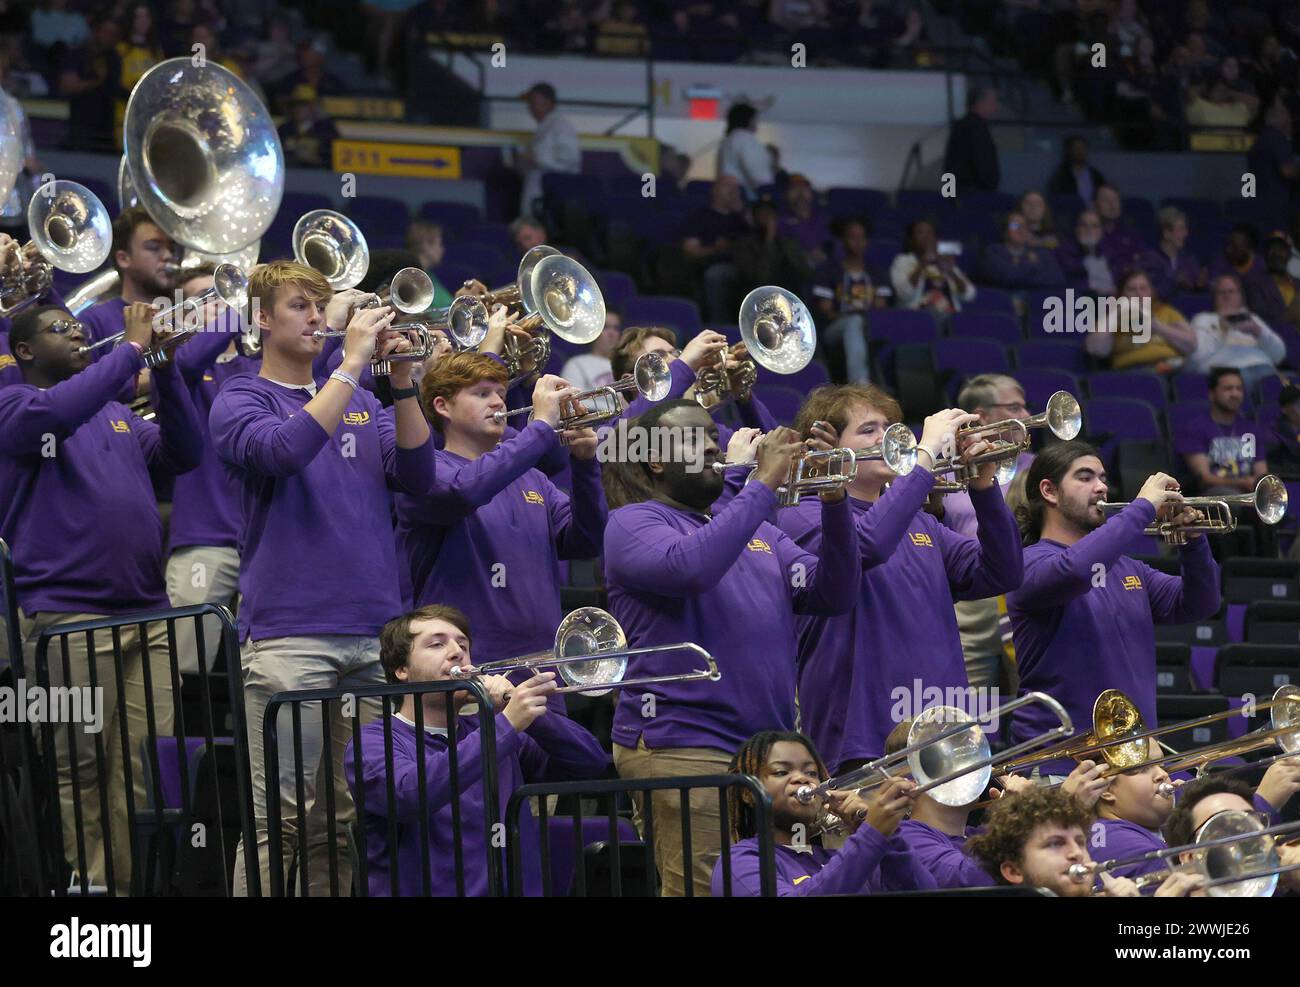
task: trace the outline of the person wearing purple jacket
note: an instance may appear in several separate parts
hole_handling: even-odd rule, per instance
[[[429,691],[420,697],[405,695],[393,718],[369,722],[348,746],[344,757],[348,786],[365,814],[363,830],[370,896],[422,896],[427,876],[431,896],[456,896],[454,804],[459,803],[461,855],[465,896],[486,896],[489,892],[487,857],[491,840],[485,826],[482,748],[477,717],[455,716],[457,788],[453,788],[446,695]],[[493,703],[496,756],[497,815],[502,822],[513,791],[527,782],[597,778],[609,769],[609,756],[587,730],[566,717],[546,714],[557,685],[553,670],[534,675],[516,686],[503,676],[486,675],[480,680]],[[471,667],[471,626],[467,617],[451,606],[429,605],[390,621],[381,632],[381,660],[389,682],[410,684],[450,680],[453,667]],[[520,884],[524,895],[538,896],[542,891],[537,822],[526,801],[521,808],[518,861],[523,869]],[[456,691],[453,699],[458,713],[473,698],[468,691]],[[397,824],[396,872],[389,840],[391,823]],[[385,731],[391,731],[392,800],[389,795],[390,770]],[[421,846],[421,816],[427,828],[427,846]],[[419,727],[425,732],[422,752],[417,744]],[[502,851],[503,874],[509,855]]]
[[[693,401],[661,402],[635,423],[651,438],[649,461],[638,464],[648,499],[612,511],[606,528],[604,557],[610,609],[635,647],[694,641],[714,656],[722,675],[721,682],[665,683],[638,692],[620,692],[613,726],[614,760],[622,778],[707,774],[725,771],[731,753],[759,729],[792,729],[795,721],[795,613],[830,615],[848,612],[857,596],[861,569],[848,506],[842,491],[821,495],[821,523],[828,535],[819,554],[805,551],[766,520],[776,507],[776,492],[803,446],[791,429],[777,428],[759,442],[756,468],[745,487],[719,511],[715,507],[724,479],[711,465],[721,459],[716,422]],[[683,894],[685,866],[691,866],[696,893],[708,887],[721,839],[717,799],[700,790],[691,799],[693,861],[683,861],[680,802],[675,793],[657,793],[653,810],[656,859],[666,897]],[[669,652],[631,657],[627,677],[685,672],[683,655]]]
[[[1172,784],[1169,774],[1158,764],[1114,774],[1100,793],[1095,808],[1097,819],[1093,825],[1090,843],[1097,856],[1107,859],[1130,859],[1167,846],[1160,832],[1174,809],[1174,797],[1161,791],[1160,785]],[[1133,878],[1164,869],[1166,862],[1156,859],[1118,867],[1110,871],[1114,876]],[[1149,742],[1150,757],[1157,760],[1164,752],[1153,737]]]
[[[595,558],[600,552],[606,513],[593,429],[566,432],[572,467],[572,495],[557,488],[537,466],[543,455],[562,443],[558,426],[574,389],[559,377],[544,375],[533,388],[533,421],[511,438],[502,441],[505,424],[493,416],[505,410],[506,370],[494,356],[463,352],[443,358],[421,381],[421,395],[426,414],[447,442],[436,455],[437,481],[424,490],[397,496],[399,533],[411,565],[416,606],[441,602],[465,612],[479,632],[477,651],[486,662],[551,649],[562,615],[559,560]]]
[[[9,347],[8,338],[12,323],[10,317],[0,317],[0,387],[23,383],[23,375]],[[23,245],[6,234],[0,232],[0,270],[15,276],[21,264],[30,268],[31,260],[29,255],[25,265],[22,250]],[[64,301],[57,291],[52,288],[35,300],[32,304],[47,304],[65,308]]]
[[[996,463],[983,464],[969,486],[977,518],[977,537],[959,536],[923,510],[935,479],[928,467],[956,445],[962,457],[977,456],[989,447],[982,441],[957,443],[958,428],[977,416],[951,408],[925,419],[918,464],[907,476],[898,477],[882,461],[862,461],[847,491],[862,573],[856,606],[842,615],[799,619],[799,695],[802,720],[836,774],[881,755],[888,734],[900,720],[922,712],[925,694],[972,696],[952,601],[996,596],[1020,584],[1021,550],[1014,520],[995,481]],[[795,424],[800,435],[837,446],[864,450],[881,442],[886,428],[903,417],[895,399],[877,388],[850,386],[818,388],[801,409]],[[778,515],[780,529],[805,551],[815,552],[836,536],[803,501]]]
[[[1003,243],[989,245],[984,252],[982,266],[983,280],[989,284],[1011,290],[1064,288],[1065,280],[1053,251],[1031,245],[1030,230],[1023,214],[1013,212],[1007,217]]]
[[[1127,223],[1122,215],[1122,202],[1119,191],[1112,185],[1102,184],[1094,193],[1094,207],[1101,222],[1102,236],[1099,246],[1102,251],[1118,261],[1119,269],[1113,272],[1117,278],[1124,271],[1137,266],[1150,247]]]
[[[277,692],[382,681],[377,636],[384,623],[402,610],[395,547],[390,517],[389,484],[413,493],[430,488],[435,479],[430,432],[410,382],[410,362],[396,362],[391,378],[395,407],[389,412],[358,385],[357,376],[376,351],[387,355],[410,344],[386,332],[395,314],[390,307],[359,308],[371,296],[352,290],[333,294],[327,281],[315,270],[288,260],[255,267],[248,289],[264,350],[260,374],[231,378],[219,391],[209,418],[216,455],[228,466],[240,486],[240,630],[254,810],[263,888],[269,887],[266,771],[263,738],[264,710]],[[304,716],[302,762],[296,765],[291,744],[281,748],[282,851],[292,861],[300,839],[308,845],[311,885],[318,893],[329,886],[329,854],[338,852],[341,885],[350,882],[346,835],[354,807],[346,796],[341,757],[348,721],[335,703],[332,751],[324,753],[321,717]],[[346,328],[345,361],[322,386],[312,378],[312,363],[322,344],[316,333]],[[316,779],[332,766],[335,775],[337,843],[328,845],[324,800],[315,798]],[[296,831],[296,774],[302,777],[309,831]],[[248,893],[241,845],[236,868],[236,894]],[[281,737],[289,736],[289,709],[284,709]],[[378,704],[366,704],[368,716],[378,712]]]
[[[1073,237],[1056,249],[1056,259],[1068,285],[1098,294],[1113,294],[1119,280],[1128,266],[1121,257],[1113,253],[1102,244],[1103,234],[1101,221],[1096,211],[1087,208],[1078,215]]]
[[[755,776],[772,800],[775,888],[778,898],[934,889],[936,884],[912,852],[896,835],[900,824],[913,804],[915,783],[909,779],[893,779],[876,791],[869,805],[858,792],[838,791],[828,793],[827,808],[841,818],[850,832],[843,846],[834,852],[813,841],[822,806],[815,801],[804,805],[796,796],[800,788],[818,786],[830,776],[809,738],[795,731],[763,731],[748,740],[730,761],[729,773]],[[759,847],[756,814],[749,789],[734,787],[728,790],[731,845],[726,853],[732,870],[728,882],[722,855],[713,869],[711,896],[759,897],[763,862]]]
[[[149,306],[127,307],[127,342],[93,366],[80,349],[87,341],[83,327],[59,306],[37,306],[17,315],[8,340],[24,376],[24,384],[0,388],[0,536],[11,546],[26,670],[32,677],[39,633],[58,624],[167,608],[163,577],[163,529],[151,487],[151,472],[178,474],[195,468],[201,457],[201,432],[195,410],[175,369],[164,365],[157,374],[161,425],[143,421],[114,398],[144,364],[142,353],[155,339]],[[120,633],[123,695],[119,696],[113,642],[107,633],[98,634],[93,656],[81,634],[66,638],[71,674],[66,682],[58,644],[49,656],[52,686],[86,687],[94,680],[101,689],[105,763],[97,766],[96,745],[80,737],[75,770],[70,768],[69,731],[55,731],[65,855],[73,870],[92,885],[108,884],[101,803],[108,805],[114,889],[121,895],[130,888],[131,860],[123,749],[129,750],[136,808],[146,804],[140,753],[151,726],[159,736],[171,734],[173,709],[165,622],[154,622],[143,641],[139,626],[124,627]],[[99,792],[97,767],[103,767],[110,790]],[[74,772],[81,813],[74,809]],[[119,701],[126,709],[125,721],[119,718]]]
[[[1097,505],[1107,496],[1106,470],[1095,448],[1079,440],[1052,444],[1038,454],[1027,476],[1026,501],[1016,512],[1025,543],[1023,584],[1007,598],[1020,676],[1020,693],[1043,691],[1063,705],[1075,724],[1087,729],[1098,693],[1116,688],[1131,698],[1147,723],[1157,723],[1154,623],[1187,623],[1209,618],[1220,606],[1219,571],[1204,537],[1193,533],[1179,551],[1183,576],[1170,576],[1122,554],[1157,517],[1181,526],[1197,518],[1200,512],[1182,507],[1177,481],[1162,472],[1149,477],[1129,506],[1107,520]],[[1012,740],[1023,741],[1051,726],[1047,709],[1024,707],[1012,715]],[[1041,764],[1038,774],[1065,775],[1071,762],[1057,760]]]
[[[220,387],[232,377],[257,375],[262,360],[244,354],[238,343],[244,325],[240,314],[214,300],[184,318],[201,323],[205,329],[177,350],[174,359],[198,413],[203,436],[203,458],[198,468],[178,478],[173,491],[166,576],[168,597],[175,608],[211,603],[236,609],[239,576],[240,492],[238,483],[215,455],[207,420]],[[180,621],[176,627],[177,648],[181,673],[198,673],[199,662],[195,621]],[[213,283],[213,266],[204,265],[184,271],[178,283],[187,301],[210,289]],[[220,621],[214,616],[204,617],[204,663],[210,668],[220,642]]]

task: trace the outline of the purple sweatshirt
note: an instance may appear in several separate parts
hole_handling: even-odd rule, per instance
[[[1158,832],[1154,832],[1128,820],[1104,819],[1098,818],[1093,824],[1089,839],[1090,855],[1094,861],[1128,859],[1156,850],[1164,849],[1168,846]],[[1115,877],[1134,878],[1166,869],[1171,861],[1156,859],[1115,868],[1109,872]],[[1150,885],[1143,893],[1150,894],[1154,892],[1156,885]]]
[[[218,390],[232,377],[258,375],[262,360],[238,354],[228,361],[217,362],[230,341],[242,331],[242,321],[236,313],[227,310],[202,332],[176,349],[174,359],[198,413],[203,440],[203,458],[197,469],[179,478],[175,484],[169,536],[170,551],[193,546],[216,546],[237,548],[241,525],[239,484],[219,460],[213,448],[208,421]]]
[[[777,897],[795,897],[935,889],[937,884],[898,835],[888,838],[864,822],[849,838],[841,849],[835,852],[814,844],[801,851],[779,843],[774,846],[775,889]],[[756,836],[735,843],[731,849],[731,895],[737,897],[758,897],[761,892],[761,859]],[[711,884],[713,897],[723,897],[727,890],[723,875],[723,863],[721,856],[715,866]]]
[[[974,857],[964,850],[966,836],[952,836],[916,819],[907,819],[900,823],[897,835],[911,850],[921,864],[933,877],[940,889],[985,887],[997,886],[998,881],[987,872]]]
[[[88,343],[94,343],[123,332],[125,328],[124,311],[127,303],[120,295],[101,302],[82,312],[78,317],[85,327]],[[103,358],[115,347],[101,347],[92,354],[93,359],[98,360]]]
[[[901,689],[910,716],[920,712],[928,690],[967,689],[968,679],[952,601],[991,597],[1019,585],[1022,575],[1020,539],[1014,518],[997,487],[970,492],[978,523],[978,539],[958,535],[921,510],[933,484],[933,475],[922,466],[892,483],[874,504],[849,498],[863,571],[857,606],[843,616],[799,620],[799,696],[803,722],[832,771],[847,761],[881,756],[886,738],[896,724]],[[816,551],[823,538],[817,515],[802,504],[779,513],[780,527],[805,550]]]
[[[402,612],[388,490],[389,483],[408,492],[430,488],[434,474],[431,442],[410,450],[398,448],[394,419],[369,392],[359,389],[350,396],[341,424],[331,437],[303,408],[313,397],[306,388],[289,388],[257,376],[232,377],[219,391],[210,415],[211,436],[217,453],[239,483],[243,525],[240,537],[241,641],[292,636],[339,635],[376,636],[386,621]]]
[[[487,852],[481,743],[475,718],[463,717],[458,720],[457,764],[460,793],[452,792],[447,734],[427,731],[423,750],[431,895],[453,897],[456,893],[452,800],[459,797],[465,896],[488,895]],[[520,734],[501,713],[495,717],[499,819],[504,824],[506,807],[513,792],[524,783],[600,777],[608,769],[609,756],[587,730],[564,716],[542,715]],[[359,791],[353,739],[348,741],[344,759],[347,780],[355,802],[364,809],[369,895],[392,895],[390,875],[388,779],[383,720],[378,718],[361,729],[361,765],[364,799]],[[415,726],[395,716],[391,719],[398,854],[398,895],[418,896],[423,894],[419,790],[420,765]],[[525,895],[540,896],[542,887],[537,823],[527,805],[523,807],[520,822],[522,886]],[[503,850],[503,875],[509,858]]]
[[[201,456],[200,425],[179,375],[173,370],[156,373],[160,424],[142,421],[113,398],[144,364],[135,347],[127,344],[74,376],[44,391],[28,384],[0,388],[0,535],[13,549],[18,603],[27,615],[45,611],[114,614],[168,607],[162,563],[162,528],[149,472],[180,473],[196,468]]]
[[[710,518],[653,500],[629,505],[612,512],[605,533],[605,567],[610,607],[633,647],[694,642],[714,656],[722,676],[720,681],[671,682],[620,692],[612,733],[614,742],[633,749],[642,735],[650,748],[699,747],[732,752],[759,730],[792,729],[795,719],[795,613],[832,615],[848,612],[858,595],[861,568],[847,500],[819,506],[828,538],[820,554],[806,551],[765,520],[775,507],[775,493],[763,483],[753,482]],[[700,660],[679,651],[631,657],[626,677],[677,673],[700,667]],[[653,705],[642,701],[647,693],[655,697]]]
[[[12,318],[0,317],[0,387],[23,383],[22,373],[9,345],[9,334],[12,327]],[[37,304],[42,305],[51,304],[66,308],[64,300],[57,290],[52,288],[40,298]]]
[[[1104,689],[1120,689],[1133,700],[1150,727],[1157,723],[1154,623],[1187,623],[1210,618],[1220,606],[1219,570],[1204,536],[1179,548],[1183,577],[1170,576],[1120,554],[1156,517],[1151,502],[1139,499],[1071,546],[1044,539],[1024,549],[1024,580],[1020,589],[1007,596],[1021,681],[1020,694],[1039,690],[1052,696],[1065,707],[1079,733],[1090,731],[1095,700]],[[1057,724],[1047,708],[1031,704],[1012,714],[1011,737],[1018,742]],[[1067,760],[1044,763],[1043,774],[1068,774],[1074,763]]]
[[[550,649],[563,614],[560,597],[559,559],[594,558],[599,552],[607,513],[597,460],[574,460],[572,499],[552,484],[536,465],[544,452],[559,442],[551,425],[537,420],[492,451],[472,461],[444,450],[435,455],[437,478],[422,495],[398,495],[399,533],[411,564],[416,606],[434,603],[453,605],[466,613],[474,630],[475,659],[483,662]]]

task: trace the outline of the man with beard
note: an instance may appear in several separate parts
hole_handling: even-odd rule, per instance
[[[650,454],[638,466],[649,498],[617,509],[608,516],[604,552],[610,607],[634,648],[693,641],[714,655],[722,675],[720,682],[669,683],[619,694],[613,729],[614,759],[621,777],[644,778],[725,773],[733,752],[760,730],[791,730],[795,723],[795,613],[831,615],[847,613],[858,596],[861,567],[849,504],[843,490],[822,494],[821,525],[824,535],[817,555],[803,550],[768,520],[777,506],[776,489],[785,482],[792,462],[805,446],[791,429],[778,427],[757,444],[757,467],[745,487],[714,514],[724,478],[711,467],[722,459],[716,422],[695,401],[678,400],[659,403],[631,426],[644,429]],[[655,851],[666,897],[685,894],[688,867],[694,893],[707,894],[721,842],[717,793],[701,789],[692,795],[690,807],[692,860],[683,860],[681,801],[676,792],[656,792],[653,809]],[[683,653],[665,652],[630,657],[627,678],[683,672],[690,667]]]
[[[1204,537],[1195,533],[1178,549],[1183,576],[1166,575],[1123,554],[1157,518],[1184,525],[1201,516],[1199,511],[1182,508],[1177,480],[1161,472],[1148,478],[1132,503],[1107,521],[1097,505],[1107,496],[1106,471],[1096,449],[1081,441],[1055,443],[1038,454],[1027,475],[1026,503],[1015,510],[1024,540],[1024,577],[1021,586],[1007,595],[1021,680],[1020,694],[1040,690],[1058,699],[1076,724],[1091,724],[1094,701],[1102,689],[1119,689],[1133,700],[1148,724],[1157,722],[1154,623],[1186,623],[1209,618],[1220,606],[1219,571]],[[1012,716],[1011,734],[1018,743],[1051,727],[1049,710],[1041,707],[1023,707]],[[1065,776],[1072,762],[1057,761],[1041,764],[1040,774]]]

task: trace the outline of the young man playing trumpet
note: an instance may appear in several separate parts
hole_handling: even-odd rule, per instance
[[[485,862],[491,837],[484,827],[483,764],[477,718],[456,716],[449,726],[445,694],[405,695],[390,725],[393,801],[388,800],[389,771],[384,722],[376,719],[362,728],[359,739],[349,742],[344,759],[349,787],[354,794],[364,785],[365,841],[370,896],[394,894],[389,823],[397,822],[397,895],[423,894],[424,849],[420,842],[420,778],[423,774],[430,894],[437,896],[457,895],[452,804],[459,802],[461,851],[466,896],[484,896],[490,890]],[[493,704],[497,765],[498,814],[502,822],[512,792],[526,782],[600,777],[608,769],[609,757],[589,732],[565,716],[548,715],[548,701],[557,687],[555,673],[546,670],[515,686],[505,676],[487,675],[481,680]],[[380,635],[382,665],[389,682],[410,684],[451,680],[453,667],[471,668],[471,627],[467,617],[453,607],[430,604],[386,623]],[[542,891],[536,819],[522,808],[519,855],[524,895],[539,895]],[[458,791],[451,788],[449,744],[457,745]],[[417,703],[425,733],[422,765],[417,745]],[[453,703],[458,713],[471,699],[469,691],[455,691]],[[360,744],[360,776],[353,744]]]
[[[650,461],[639,464],[645,499],[611,512],[605,534],[604,557],[611,610],[635,647],[694,640],[715,657],[723,678],[710,686],[659,684],[638,695],[622,690],[614,719],[614,760],[622,777],[645,778],[725,772],[732,753],[758,730],[795,727],[795,613],[834,614],[846,612],[857,598],[861,567],[846,499],[841,491],[822,495],[821,516],[827,536],[818,553],[804,551],[765,519],[776,509],[776,491],[803,445],[791,429],[779,428],[763,437],[757,452],[758,466],[745,488],[715,513],[724,478],[711,465],[721,460],[717,424],[696,402],[680,400],[660,403],[632,424],[652,437]],[[665,897],[684,894],[686,866],[691,868],[693,892],[706,894],[720,843],[718,804],[714,792],[695,792],[690,801],[692,860],[683,860],[680,801],[675,793],[656,793],[653,808],[656,858]],[[661,654],[630,658],[628,676],[678,672]]]
[[[1179,508],[1178,482],[1162,472],[1147,479],[1133,502],[1107,521],[1098,505],[1107,495],[1105,468],[1095,449],[1084,442],[1070,441],[1052,444],[1039,453],[1027,475],[1026,502],[1016,513],[1026,545],[1024,583],[1008,597],[1022,691],[1044,691],[1063,704],[1076,726],[1091,724],[1094,702],[1101,689],[1118,689],[1133,700],[1147,724],[1157,723],[1154,622],[1183,623],[1209,618],[1220,606],[1219,571],[1204,538],[1195,533],[1178,549],[1183,575],[1177,578],[1157,571],[1123,554],[1159,516],[1183,525],[1198,519],[1199,511]],[[1011,739],[1019,741],[1040,733],[1045,724],[1044,714],[1025,706],[1012,716]],[[1069,761],[1050,761],[1039,766],[1040,775],[1065,775]]]
[[[357,308],[370,296],[352,290],[333,294],[325,278],[309,267],[283,260],[257,266],[248,286],[262,340],[263,361],[259,375],[228,379],[214,402],[209,423],[216,452],[239,482],[242,515],[240,585],[243,601],[239,617],[254,806],[263,894],[269,885],[266,778],[262,721],[268,700],[277,692],[383,681],[377,636],[385,621],[402,610],[389,503],[389,485],[412,492],[430,489],[435,479],[430,431],[410,382],[410,363],[396,363],[392,374],[395,406],[390,412],[357,383],[362,368],[376,352],[386,355],[408,344],[385,333],[395,314],[389,307]],[[294,765],[292,744],[281,749],[282,847],[286,861],[293,859],[299,839],[308,842],[310,880],[315,894],[328,889],[329,854],[338,852],[341,887],[351,880],[345,833],[354,811],[345,789],[341,760],[348,722],[336,709],[332,751],[324,751],[320,715],[303,717],[303,764]],[[321,386],[312,378],[312,363],[323,345],[317,331],[347,329],[344,362]],[[337,844],[328,846],[324,800],[314,798],[319,769],[335,771]],[[303,775],[309,832],[296,832],[295,771]],[[242,846],[236,868],[236,893],[247,893]],[[289,736],[289,717],[286,708],[281,734]]]
[[[417,606],[439,601],[464,611],[479,630],[478,654],[489,661],[551,648],[561,615],[559,560],[593,558],[599,554],[606,515],[594,430],[586,429],[566,433],[572,467],[572,494],[559,490],[539,468],[540,460],[560,446],[563,416],[574,412],[573,388],[557,376],[544,375],[533,389],[533,422],[503,441],[506,425],[496,414],[506,411],[507,372],[498,359],[485,354],[461,353],[443,358],[421,381],[421,395],[428,418],[445,438],[445,447],[436,453],[437,482],[425,490],[397,497],[400,536],[411,564]]]
[[[863,572],[857,606],[842,616],[809,618],[799,622],[799,685],[801,718],[836,774],[880,755],[895,723],[922,712],[924,690],[960,690],[969,695],[965,664],[951,601],[996,595],[1020,584],[1020,548],[1014,520],[995,482],[996,463],[983,464],[969,486],[979,522],[977,539],[961,536],[944,527],[923,510],[935,479],[930,469],[946,450],[960,449],[964,458],[976,457],[989,448],[988,441],[962,442],[958,428],[975,416],[950,408],[926,419],[915,469],[900,478],[881,460],[863,460],[847,490]],[[795,422],[802,436],[857,451],[880,444],[888,426],[903,417],[898,402],[876,387],[849,385],[818,388],[806,401]],[[832,535],[823,529],[814,504],[802,503],[778,514],[780,528],[806,551],[815,551]]]
[[[937,885],[897,833],[914,801],[915,782],[907,779],[891,779],[874,792],[869,802],[857,792],[829,792],[826,806],[843,820],[850,833],[840,850],[830,851],[813,840],[822,806],[815,801],[805,804],[796,795],[803,786],[816,787],[829,779],[829,773],[808,737],[793,731],[764,731],[749,739],[730,761],[729,773],[757,776],[771,799],[777,897],[793,897],[932,889]],[[728,888],[721,855],[713,870],[711,896],[755,897],[761,894],[761,869],[756,814],[749,790],[733,787],[727,791],[731,824],[730,884]]]
[[[24,245],[6,234],[0,232],[0,276],[18,278],[25,273],[30,274],[35,261],[39,256],[34,247],[29,247],[24,253]],[[13,323],[9,317],[0,317],[0,387],[23,383],[23,375],[16,360],[9,347],[8,336]],[[60,308],[64,307],[63,298],[52,287],[37,299],[35,304],[55,305]]]

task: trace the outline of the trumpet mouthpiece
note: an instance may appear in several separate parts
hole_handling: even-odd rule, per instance
[[[1068,874],[1071,879],[1077,883],[1082,883],[1092,875],[1092,868],[1087,865],[1081,864],[1074,864],[1069,867]]]
[[[798,801],[803,804],[809,804],[814,800],[815,794],[815,790],[809,786],[802,786],[796,791],[795,796]]]

